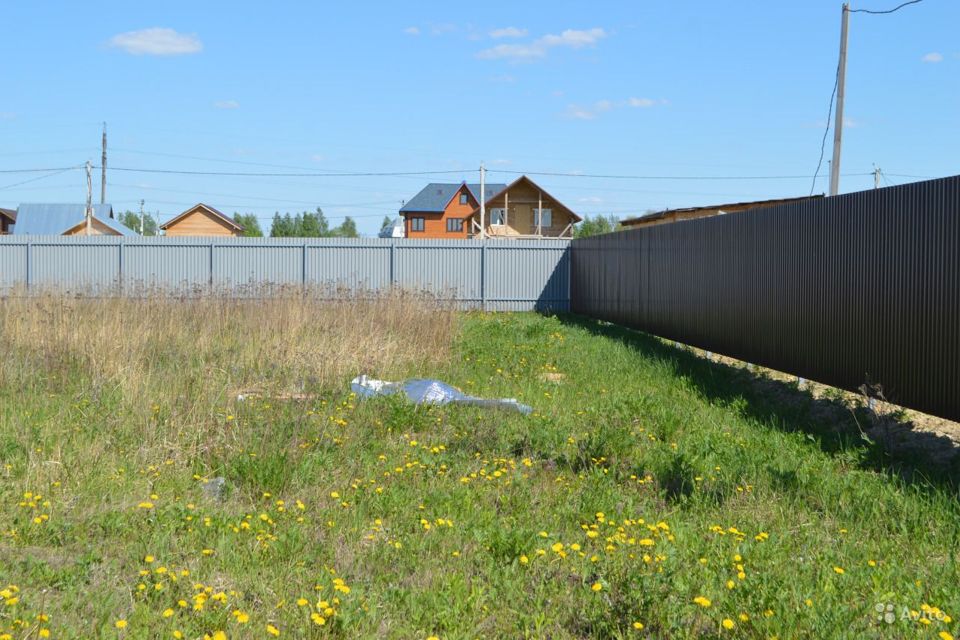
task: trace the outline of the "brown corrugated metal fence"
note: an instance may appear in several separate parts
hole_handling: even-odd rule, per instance
[[[849,390],[856,390],[866,383],[879,386],[888,401],[960,421],[960,176],[952,177],[575,240],[571,245],[571,307],[574,312],[636,328],[656,335]]]

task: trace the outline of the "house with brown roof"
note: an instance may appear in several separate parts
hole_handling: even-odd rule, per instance
[[[573,225],[582,220],[579,216],[524,175],[509,184],[492,183],[485,185],[483,192],[485,213],[483,228],[487,237],[526,239],[572,237]],[[407,238],[439,238],[462,239],[479,237],[481,229],[480,212],[480,185],[463,183],[430,183],[399,210],[404,220],[404,231]]]
[[[200,203],[185,211],[159,227],[166,236],[241,236],[244,229],[231,218],[225,214],[206,204]]]
[[[4,235],[10,233],[10,229],[16,223],[16,210],[0,208],[0,235]]]
[[[669,209],[640,216],[621,220],[620,225],[627,229],[641,228],[680,221],[740,212],[823,197],[822,193],[817,195],[774,199],[685,208]]]

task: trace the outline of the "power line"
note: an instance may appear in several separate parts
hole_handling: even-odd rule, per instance
[[[879,11],[863,9],[858,9],[854,10],[848,9],[848,13],[862,13],[878,15],[894,13],[900,9],[909,5],[916,4],[924,0],[910,0],[899,5],[889,10]]]
[[[278,173],[256,172],[228,172],[161,169],[153,169],[122,167],[112,167],[111,171],[185,175],[224,176],[247,177],[378,177],[401,176],[417,176],[443,174],[463,174],[465,170],[414,171],[400,172],[342,172],[320,173]]]
[[[830,122],[833,111],[833,106],[839,84],[840,66],[838,61],[835,77],[835,81],[830,98],[826,120],[826,124],[821,143],[820,153],[816,169],[811,186],[810,195],[813,195],[820,168],[822,167],[822,163],[825,151],[825,145],[830,129]]]
[[[44,172],[65,171],[83,168],[83,165],[78,165],[76,166],[64,167],[42,168],[20,169],[4,169],[0,170],[0,173],[37,173]]]
[[[0,187],[1,190],[7,189],[55,176],[73,170],[81,168],[79,167],[70,167],[64,169],[58,170],[48,174],[32,178]]]
[[[576,172],[553,172],[487,169],[487,173],[500,173],[560,177],[610,179],[647,180],[696,181],[743,180],[774,180],[797,179],[808,179],[809,175],[765,175],[743,176],[681,176],[659,175],[625,175],[603,174],[591,174]],[[872,175],[872,173],[852,173],[843,175],[852,177]]]

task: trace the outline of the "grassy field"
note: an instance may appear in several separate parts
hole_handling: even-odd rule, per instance
[[[531,315],[452,314],[404,297],[333,305],[297,298],[266,302],[89,301],[47,298],[0,305],[0,638],[698,638],[952,638],[959,625],[957,468],[892,454],[862,434],[864,413],[701,359],[649,337],[578,319]],[[439,377],[477,395],[515,397],[537,409],[530,417],[470,408],[415,408],[396,398],[360,401],[349,394],[348,379],[361,372],[384,378]]]

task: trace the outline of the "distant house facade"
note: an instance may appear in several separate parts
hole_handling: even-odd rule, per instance
[[[16,223],[16,210],[0,208],[0,235],[9,234],[12,226]]]
[[[468,221],[472,213],[479,205],[480,184],[460,183],[430,183],[401,208],[399,212],[404,221],[404,237],[425,239],[432,238],[464,239],[468,237],[469,226]],[[508,185],[502,184],[489,184],[484,187],[488,198]]]
[[[573,225],[582,220],[579,216],[524,175],[510,184],[486,183],[484,193],[485,217],[480,221],[480,185],[464,183],[431,183],[400,209],[407,238],[435,238],[462,239],[478,237],[483,229],[487,237],[526,239],[572,237]]]
[[[740,212],[812,199],[823,198],[822,194],[818,195],[734,203],[696,207],[669,209],[637,217],[625,219],[620,221],[621,226],[625,228],[640,228],[675,222]]]
[[[84,235],[133,236],[137,233],[115,219],[112,205],[108,204],[93,205],[88,225],[85,204],[21,204],[18,208],[13,222],[8,232],[14,235]]]
[[[183,212],[159,227],[166,236],[198,236],[202,237],[215,236],[241,236],[244,230],[242,226],[236,223],[233,219],[212,207],[199,202],[198,204]]]

